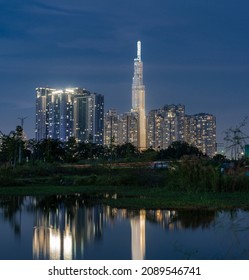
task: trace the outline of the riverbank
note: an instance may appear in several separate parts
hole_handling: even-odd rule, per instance
[[[148,167],[134,165],[118,167],[110,164],[98,166],[87,166],[40,165],[27,165],[12,169],[8,168],[0,170],[0,195],[71,195],[80,194],[84,195],[85,199],[90,201],[107,204],[114,207],[124,208],[149,209],[177,209],[181,208],[196,209],[202,208],[211,209],[240,208],[249,208],[249,178],[245,176],[240,172],[229,175],[222,175],[216,167],[198,160],[185,162],[173,166],[169,169],[155,170]]]
[[[83,195],[84,199],[89,202],[104,204],[119,208],[146,209],[208,209],[212,210],[216,209],[235,209],[233,208],[249,209],[249,193],[245,192],[241,193],[194,193],[169,191],[164,188],[155,188],[151,189],[139,187],[139,188],[136,187],[114,186],[57,186],[53,185],[39,186],[8,187],[4,187],[0,188],[0,196],[18,195],[19,196],[39,196],[62,195]]]

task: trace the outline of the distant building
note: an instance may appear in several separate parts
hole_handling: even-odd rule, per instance
[[[164,137],[164,117],[160,110],[151,110],[148,115],[147,118],[147,139],[148,147],[151,148],[155,149],[159,149],[164,147],[163,141]]]
[[[75,137],[78,142],[93,142],[101,145],[103,144],[104,122],[104,99],[103,95],[93,93],[81,88],[69,88],[61,90],[50,88],[36,88],[36,121],[35,136],[37,141],[48,138],[66,141],[71,137]]]
[[[184,141],[184,125],[185,109],[185,105],[166,105],[162,108],[150,111],[147,118],[147,139],[148,147],[156,149],[166,149],[172,142],[179,141]]]
[[[109,109],[105,115],[104,134],[104,144],[108,146],[113,145],[120,145],[128,143],[130,143],[136,147],[138,147],[138,124],[139,120],[138,113],[136,112],[127,112],[119,115],[115,109]]]
[[[198,114],[185,116],[185,140],[190,144],[195,146],[201,151],[209,156],[214,156],[216,152],[216,117],[210,114],[200,113]]]
[[[121,145],[126,143],[130,143],[136,147],[138,147],[138,122],[139,117],[137,112],[128,112],[121,115],[120,114],[119,123],[118,141]]]
[[[48,110],[48,133],[47,138],[56,139],[63,141],[67,141],[73,134],[73,96],[77,89],[66,89],[64,90],[51,90],[48,95],[48,104],[47,102]]]
[[[109,109],[105,115],[104,124],[104,141],[105,145],[110,146],[112,143],[112,145],[116,145],[119,144],[119,116],[116,109]]]
[[[75,137],[78,142],[89,142],[96,143],[103,146],[104,140],[104,97],[101,95],[95,93],[91,93],[87,91],[84,91],[75,95],[73,104],[74,112],[74,133],[73,133]]]
[[[54,90],[51,88],[37,88],[36,91],[36,120],[35,137],[37,140],[46,139],[48,136],[48,131],[49,113],[49,103],[50,103],[49,99],[50,93]]]

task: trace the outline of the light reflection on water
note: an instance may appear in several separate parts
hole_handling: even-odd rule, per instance
[[[109,206],[95,205],[78,195],[68,196],[24,197],[13,196],[0,198],[0,259],[63,259],[67,260],[76,259],[249,259],[249,212],[240,210],[221,211],[195,210],[132,210],[112,208]]]

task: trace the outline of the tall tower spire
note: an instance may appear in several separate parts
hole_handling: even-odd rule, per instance
[[[138,41],[137,44],[137,58],[140,63],[141,61],[141,41]]]
[[[141,59],[141,41],[137,41],[137,58],[134,59],[134,74],[132,86],[132,112],[136,112],[138,115],[138,147],[141,151],[142,150],[146,149],[146,127],[145,106],[145,87],[143,84],[143,63]]]

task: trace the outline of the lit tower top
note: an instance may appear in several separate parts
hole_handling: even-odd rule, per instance
[[[141,41],[138,41],[137,44],[137,58],[140,63],[141,61]]]

